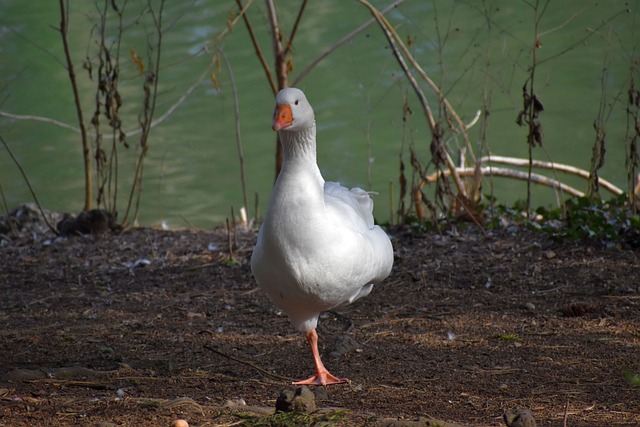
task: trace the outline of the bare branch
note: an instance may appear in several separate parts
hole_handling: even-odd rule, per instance
[[[290,36],[287,41],[287,45],[284,52],[285,56],[291,51],[293,40],[297,32],[297,30],[307,3],[307,0],[303,0],[303,1],[302,5],[301,5],[297,16]]]
[[[66,64],[61,61],[60,58],[53,53],[49,50],[27,37],[22,34],[18,31],[11,27],[3,24],[3,28],[5,28],[10,31],[15,35],[24,40],[28,43],[32,45],[39,50],[51,57],[62,66],[66,68]]]
[[[540,174],[524,172],[506,168],[492,167],[488,166],[479,168],[480,175],[499,176],[506,177],[526,181],[530,179],[531,182],[550,187],[568,194],[579,197],[584,197],[584,193],[574,188],[563,183]],[[477,172],[477,168],[457,168],[456,171],[460,177],[473,177]],[[443,170],[428,176],[426,182],[431,184],[443,176],[450,176],[449,170]]]
[[[574,166],[552,162],[546,162],[538,160],[532,160],[531,163],[533,167],[563,172],[575,175],[585,179],[589,179],[590,173],[583,169]],[[479,162],[483,164],[491,162],[525,167],[529,165],[529,160],[527,159],[491,155],[480,158]],[[623,190],[608,181],[598,177],[599,185],[600,185],[615,195],[619,195],[623,194]]]
[[[58,235],[59,233],[56,228],[52,226],[44,212],[42,206],[39,201],[34,190],[29,181],[27,175],[15,156],[2,136],[0,134],[0,140],[4,146],[9,155],[20,172],[35,202],[45,222],[51,231]]]
[[[63,122],[53,119],[45,117],[40,116],[26,115],[19,115],[0,111],[0,117],[4,117],[16,120],[27,120],[46,123],[51,124],[73,131],[77,133],[81,133],[81,130],[78,128]]]
[[[245,19],[245,14],[247,10],[250,6],[254,0],[248,0],[244,8],[238,0],[237,2],[240,8],[240,13],[236,16],[232,20],[227,22],[227,26],[225,28],[214,40],[215,44],[216,43],[223,39],[233,28],[237,22],[241,17]],[[252,32],[252,30],[249,31]],[[244,21],[247,22],[249,21]]]
[[[434,117],[424,93],[420,87],[397,47],[399,45],[403,47],[406,55],[410,54],[400,39],[395,31],[381,13],[366,0],[356,0],[369,9],[383,31],[398,62],[415,92],[423,108],[424,113],[434,138],[440,133]],[[441,151],[458,190],[461,195],[466,195],[464,185],[457,173],[455,165],[448,152],[443,147]],[[441,100],[445,101],[438,88],[437,92]],[[461,126],[466,136],[466,127],[463,122]],[[413,67],[416,67],[416,62]]]
[[[241,137],[240,132],[240,118],[239,103],[235,78],[230,64],[222,49],[217,50],[224,61],[230,78],[231,85],[234,101],[235,125],[236,140],[240,169],[243,199],[243,206],[246,211],[248,208],[248,204],[246,178],[244,164],[244,157]],[[247,222],[243,220],[243,226],[247,227]]]
[[[277,93],[277,88],[266,60],[258,42],[254,32],[251,24],[248,18],[246,12],[241,15],[243,19],[256,53],[260,61],[274,95]],[[241,0],[236,0],[236,2],[240,8],[243,9],[242,2]]]
[[[372,18],[339,40],[323,52],[315,59],[301,72],[297,76],[292,83],[292,86],[296,86],[299,81],[300,81],[308,74],[324,59],[344,44],[352,39],[372,24],[376,22],[376,18]],[[397,0],[384,8],[380,13],[384,15],[405,1],[406,0]]]
[[[272,39],[275,62],[277,83],[278,83],[278,89],[281,89],[287,86],[287,73],[285,52],[282,45],[282,34],[281,34],[277,18],[275,7],[273,0],[266,0],[270,26],[272,31]]]
[[[136,197],[134,215],[134,221],[137,216],[141,195],[142,178],[144,162],[149,146],[149,136],[151,128],[152,118],[155,112],[158,90],[163,33],[162,21],[165,2],[164,0],[160,2],[158,13],[156,14],[149,1],[147,0],[149,12],[153,20],[157,36],[155,47],[156,54],[153,65],[153,69],[146,72],[144,88],[145,92],[144,110],[141,115],[140,122],[142,130],[140,138],[140,144],[141,148],[137,163],[132,186],[122,224],[126,226],[129,214],[131,210],[134,194]]]
[[[357,0],[366,6],[370,9],[376,10],[377,15],[380,21],[393,37],[405,56],[412,66],[425,81],[430,88],[436,95],[438,99],[444,106],[449,115],[452,116],[458,126],[458,129],[462,135],[465,145],[473,159],[475,160],[475,157],[473,149],[469,140],[465,125],[455,110],[446,98],[440,89],[427,74],[413,56],[403,41],[383,15],[372,6],[365,0]]]
[[[91,209],[91,197],[92,186],[90,156],[90,152],[86,129],[84,124],[83,113],[80,101],[80,97],[68,41],[68,30],[67,13],[64,0],[59,0],[61,20],[59,30],[61,34],[65,56],[67,64],[67,70],[72,88],[80,130],[82,143],[85,178],[85,201],[84,210],[87,211]]]

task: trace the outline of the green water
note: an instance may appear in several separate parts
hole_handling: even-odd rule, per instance
[[[639,87],[640,3],[550,1],[539,24],[541,48],[537,50],[536,93],[546,107],[540,118],[544,131],[544,147],[535,149],[535,158],[571,164],[588,170],[595,136],[593,128],[604,86],[608,156],[599,175],[626,189],[624,133],[626,128],[625,102],[631,74]],[[426,72],[438,83],[463,120],[470,121],[488,98],[490,111],[486,131],[487,149],[497,155],[527,157],[526,131],[514,122],[522,106],[522,91],[532,59],[534,15],[529,1],[441,1],[407,0],[386,16],[404,40],[412,39],[411,50]],[[299,83],[315,108],[318,125],[318,157],[324,178],[377,191],[376,216],[381,222],[389,219],[389,182],[393,182],[397,198],[400,151],[403,135],[412,142],[425,165],[429,159],[430,133],[418,103],[378,27],[374,24],[330,55]],[[206,77],[179,108],[152,130],[145,166],[139,218],[143,226],[166,222],[170,227],[218,225],[243,203],[235,130],[234,100],[228,71],[222,61],[217,87]],[[156,118],[168,111],[206,69],[216,48],[222,48],[232,69],[237,86],[250,215],[256,193],[264,212],[274,176],[275,134],[269,129],[274,98],[241,20],[216,47],[210,42],[226,28],[233,1],[166,2],[163,43]],[[42,116],[78,127],[58,26],[60,21],[58,3],[0,0],[0,110],[11,114]],[[83,208],[83,167],[79,134],[47,123],[0,117],[0,132],[23,167],[43,206],[52,210],[77,212]],[[291,80],[328,47],[371,17],[366,9],[353,0],[310,0],[295,39]],[[150,55],[147,35],[154,33],[151,19],[140,12],[145,2],[128,2],[121,51],[120,90],[124,100],[122,111],[125,131],[135,130],[141,109],[143,80],[130,57],[131,48],[146,62]],[[87,125],[93,113],[96,84],[81,67],[87,55],[95,63],[97,9],[93,2],[71,1],[70,40]],[[10,209],[31,199],[26,184],[4,148],[0,152],[0,183]],[[128,139],[131,149],[119,149],[120,180],[118,210],[123,213],[139,148],[135,135]],[[498,178],[486,181],[482,190],[507,204],[526,197],[525,183]],[[273,63],[265,2],[255,1],[247,12],[269,63]],[[288,35],[301,2],[281,1],[276,3],[282,31]],[[538,188],[533,203],[554,204],[554,192]],[[406,125],[402,123],[402,102],[406,93],[413,113]],[[470,129],[471,142],[477,147],[481,132],[481,123]],[[421,81],[433,109],[438,112],[436,99]],[[569,178],[568,182],[585,191],[585,183]],[[109,30],[114,34],[116,19],[109,19]],[[381,9],[390,2],[374,1]]]

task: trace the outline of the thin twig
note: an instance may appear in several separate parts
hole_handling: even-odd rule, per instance
[[[393,180],[389,180],[389,200],[390,218],[389,223],[390,225],[394,225],[394,203],[393,184]]]
[[[246,178],[244,164],[244,157],[241,137],[240,128],[240,117],[239,102],[236,83],[233,71],[227,58],[222,49],[218,49],[218,53],[223,60],[230,78],[231,86],[234,102],[235,129],[237,150],[240,166],[240,170],[243,200],[243,206],[248,210],[248,204]]]
[[[282,35],[279,27],[275,5],[273,0],[266,0],[269,20],[272,33],[272,42],[275,61],[276,75],[279,90],[287,86],[287,77],[286,56],[282,44]]]
[[[45,222],[51,231],[58,235],[60,235],[56,228],[52,226],[44,212],[43,208],[39,201],[33,188],[30,183],[24,170],[19,162],[15,156],[2,136],[0,134],[0,140],[14,163],[20,172],[35,202]]]
[[[188,98],[200,84],[210,73],[210,65],[201,74],[187,90],[180,96],[176,102],[172,105],[158,118],[152,121],[150,127],[151,129],[160,124],[173,114]],[[70,130],[77,133],[81,133],[81,129],[60,121],[46,117],[30,115],[19,115],[6,112],[0,110],[0,116],[16,120],[26,120],[40,122],[50,124]],[[143,132],[143,128],[139,127],[123,134],[128,138],[139,134]],[[114,139],[114,135],[102,135],[105,140]],[[96,137],[95,133],[88,131],[87,136]]]
[[[90,155],[90,150],[85,126],[83,117],[83,113],[72,59],[68,41],[68,29],[67,12],[65,8],[65,0],[59,0],[61,20],[59,30],[61,34],[67,66],[67,70],[72,88],[81,137],[83,154],[85,182],[85,201],[84,210],[87,211],[91,209],[92,189]]]
[[[569,401],[567,401],[565,407],[563,419],[563,427],[567,427],[568,415],[569,405]]]
[[[272,39],[273,52],[275,64],[275,71],[277,82],[277,89],[279,90],[288,87],[288,77],[286,56],[282,44],[282,35],[279,27],[276,10],[273,0],[266,0],[267,7]],[[276,136],[275,174],[276,178],[279,174],[282,166],[284,156],[282,146],[280,142],[279,132]]]
[[[231,360],[245,365],[251,367],[268,376],[278,379],[288,381],[292,381],[293,379],[276,374],[272,373],[249,361],[243,360],[227,354],[222,352],[219,350],[206,344],[203,347],[208,350]]]
[[[150,128],[153,128],[165,121],[168,118],[183,104],[206,77],[210,74],[210,70],[214,63],[213,58],[210,64],[178,99],[159,117],[151,122]],[[77,127],[51,118],[32,115],[21,115],[0,111],[0,117],[4,117],[16,120],[24,120],[40,122],[54,125],[81,134],[81,130]],[[235,19],[215,38],[214,42],[219,42],[230,30],[240,18],[243,17],[247,9],[253,0],[250,0],[245,7]],[[140,134],[143,130],[139,127],[135,129],[124,133],[124,136],[128,138]],[[114,139],[114,135],[102,135],[105,140]],[[96,134],[90,131],[87,131],[87,135],[95,138]]]
[[[286,55],[290,53],[292,46],[293,40],[297,32],[297,30],[307,3],[307,0],[303,0],[303,2],[298,12],[291,34],[288,39],[287,41],[287,45],[284,51],[285,56]]]
[[[261,48],[256,37],[252,26],[246,13],[245,12],[242,16],[243,19],[256,53],[265,72],[268,81],[271,87],[272,91],[274,95],[278,92],[277,87],[274,81],[270,70]],[[242,0],[236,0],[236,2],[241,9],[243,9]]]
[[[254,223],[257,224],[259,220],[259,194],[260,193],[256,192],[254,194]]]
[[[253,0],[248,0],[247,4],[243,6],[238,2],[240,9],[240,13],[232,19],[227,21],[227,26],[221,32],[214,40],[214,43],[218,43],[220,41],[234,28],[237,21],[242,17],[244,18],[245,13],[251,4],[252,4]]]
[[[18,231],[16,227],[14,219],[11,216],[3,189],[1,182],[0,185],[0,194],[2,201],[3,209],[5,213],[6,217],[11,229],[12,235],[16,235]]]
[[[161,0],[157,16],[148,0],[148,10],[152,17],[157,34],[157,39],[155,47],[156,56],[154,66],[152,71],[148,71],[145,77],[145,102],[144,111],[141,120],[142,133],[140,137],[140,142],[141,148],[134,176],[134,181],[132,185],[125,214],[122,223],[126,225],[131,208],[134,195],[137,194],[134,212],[134,221],[137,216],[141,196],[142,178],[144,162],[149,146],[149,137],[152,120],[155,110],[157,98],[160,69],[161,51],[163,35],[162,18],[165,2]],[[147,88],[151,82],[151,89]]]
[[[381,12],[376,9],[367,0],[357,0],[362,4],[369,8],[381,23],[388,31],[390,35],[394,38],[397,45],[415,70],[425,81],[430,88],[436,95],[439,101],[443,104],[446,109],[448,114],[455,120],[462,135],[464,142],[472,157],[475,159],[472,147],[467,134],[465,125],[460,117],[439,88],[417,62],[403,41]]]
[[[50,50],[39,44],[27,37],[23,35],[18,31],[11,27],[6,25],[6,23],[3,23],[3,28],[9,30],[15,35],[32,45],[37,49],[41,51],[51,57],[63,67],[66,67],[66,64],[55,54]],[[60,30],[57,27],[56,30]],[[26,28],[28,27],[23,27]]]
[[[398,62],[419,99],[434,138],[440,133],[434,117],[425,95],[416,80],[399,50],[397,46],[402,46],[405,53],[408,57],[413,58],[397,35],[393,28],[380,12],[366,0],[356,0],[368,8],[381,27]],[[466,192],[462,182],[457,174],[455,165],[448,152],[442,147],[442,154],[452,177],[460,194],[466,197]],[[442,103],[446,101],[439,90],[435,93],[438,93]],[[466,139],[466,128],[463,122],[461,128]],[[416,69],[421,69],[413,59],[412,64]],[[429,80],[425,73],[423,77]]]
[[[629,8],[625,7],[619,11],[605,20],[601,21],[600,25],[599,25],[593,29],[588,29],[587,34],[583,37],[562,50],[550,56],[538,61],[537,64],[539,66],[557,58],[576,48],[576,47],[584,45],[589,38],[594,35],[598,34],[599,30],[606,27],[609,23],[617,18],[621,15],[628,13],[628,9]],[[559,28],[555,28],[539,34],[538,37],[541,37]],[[569,20],[573,19],[572,16]]]
[[[299,81],[300,81],[308,74],[324,59],[339,48],[341,46],[352,39],[372,24],[376,22],[376,18],[372,18],[339,40],[323,52],[315,59],[303,70],[298,74],[292,83],[292,86],[296,86]],[[383,9],[379,12],[384,15],[405,1],[406,0],[397,0],[392,3]]]
[[[234,259],[233,250],[233,245],[231,235],[231,228],[228,217],[227,219],[226,217],[226,223],[227,239],[227,243],[229,255],[229,259],[232,260]]]
[[[53,119],[45,117],[29,115],[19,115],[6,112],[0,110],[0,117],[5,117],[10,119],[19,120],[27,120],[46,123],[55,125],[64,128],[71,130],[77,133],[81,133],[81,130],[78,128],[63,122]]]

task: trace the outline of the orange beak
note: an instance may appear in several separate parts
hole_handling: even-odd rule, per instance
[[[291,107],[287,104],[282,105],[277,105],[274,112],[272,128],[275,132],[285,128],[291,126],[293,121]]]

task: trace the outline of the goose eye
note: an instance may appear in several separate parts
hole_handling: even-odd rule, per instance
[[[298,105],[299,101],[297,100],[295,100],[295,105]]]

